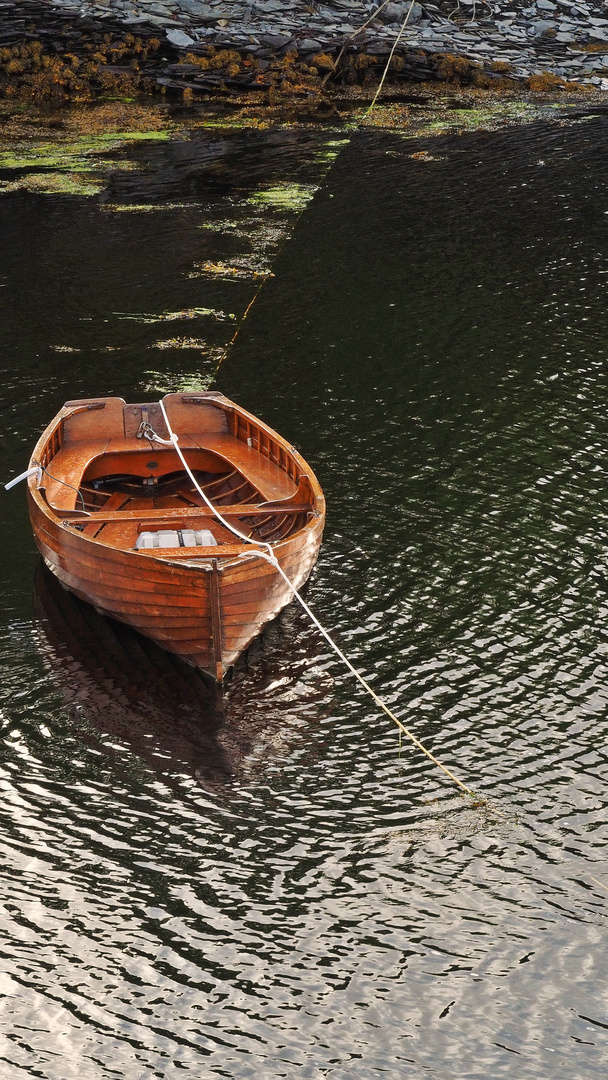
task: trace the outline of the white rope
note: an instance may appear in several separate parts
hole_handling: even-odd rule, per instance
[[[40,474],[41,470],[39,466],[34,466],[29,468],[7,483],[4,486],[7,491],[11,489],[19,483],[35,474]]]
[[[381,699],[366,680],[357,670],[322,625],[284,571],[273,551],[270,543],[259,541],[242,533],[224,518],[217,508],[208,498],[197,481],[186,461],[178,442],[178,436],[173,432],[162,399],[160,406],[170,438],[169,442],[174,446],[187,473],[201,497],[217,518],[227,529],[244,542],[254,545],[257,549],[256,554],[276,568],[295,598],[337,655],[378,706],[414,744],[425,755],[468,795],[474,796],[474,792],[461,781],[446,767],[439,762],[435,757],[397,717]],[[156,436],[157,440],[168,445],[168,441]]]
[[[407,12],[406,16],[394,43],[377,90],[370,106],[365,115],[365,118],[370,115],[374,107],[383,87],[394,54],[404,32],[414,5],[415,0],[411,0],[410,6]]]
[[[155,435],[157,440],[167,445],[173,445],[183,465],[185,470],[204,502],[221,523],[225,527],[242,541],[257,546],[266,548],[270,558],[278,567],[278,563],[274,555],[270,544],[255,539],[243,533],[224,518],[216,507],[209,499],[197,481],[182,452],[178,442],[178,436],[173,432],[165,409],[164,402],[160,400],[160,406],[170,439],[164,440]]]

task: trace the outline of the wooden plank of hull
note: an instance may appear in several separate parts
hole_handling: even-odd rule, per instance
[[[241,568],[227,567],[222,575],[222,608],[224,632],[224,660],[231,664],[243,652],[268,622],[276,616],[293,598],[292,591],[272,566],[265,562],[266,571],[261,575],[250,575],[245,588]],[[307,551],[307,557],[303,563],[297,550],[291,558],[280,558],[283,568],[296,588],[300,588],[308,577],[313,566],[320,542],[320,534],[313,550]],[[230,597],[234,595],[235,583],[232,577],[238,573],[237,594],[245,604],[247,610],[246,614],[230,603]]]
[[[254,554],[244,562],[232,560],[219,572],[219,597],[211,597],[208,572],[141,557],[136,553],[106,547],[100,560],[100,546],[58,524],[46,521],[37,534],[38,543],[49,566],[69,589],[104,612],[127,623],[166,647],[219,679],[261,631],[293,598],[291,591],[275,569],[263,559]],[[284,569],[297,588],[306,579],[314,563],[320,541],[320,528],[316,537],[303,539],[300,535],[280,545],[279,558]],[[153,566],[153,581],[149,573]]]
[[[35,532],[36,540],[47,565],[66,587],[101,611],[127,624],[214,675],[209,610],[208,574],[203,571],[188,571],[169,566],[154,566],[153,580],[149,572],[153,565],[149,560],[138,560],[137,554],[108,548],[104,549],[104,560],[97,559],[99,545],[48,520],[44,528]]]

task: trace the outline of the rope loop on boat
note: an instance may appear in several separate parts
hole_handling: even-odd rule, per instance
[[[437,759],[398,718],[376,693],[367,681],[357,670],[326,630],[288,577],[275,554],[270,543],[257,540],[244,534],[224,518],[218,509],[208,498],[199,484],[190,468],[180,447],[178,437],[172,430],[162,399],[159,404],[170,436],[169,444],[174,445],[186,472],[204,501],[222,525],[244,542],[253,545],[256,549],[255,554],[269,563],[276,569],[297,601],[340,659],[378,706],[398,727],[400,735],[404,734],[428,759],[440,769],[465,793],[474,797],[475,793],[460,780],[445,766],[440,763]],[[243,552],[240,557],[248,557],[249,553]],[[168,442],[156,436],[159,442]]]
[[[173,439],[168,440],[161,437],[156,433],[148,421],[142,421],[136,434],[136,438],[145,438],[149,441],[158,443],[169,446],[173,444]]]
[[[181,449],[177,434],[173,433],[162,398],[159,403],[170,439],[164,440],[157,436],[158,441],[174,446],[187,474],[204,502],[224,527],[243,542],[253,545],[259,549],[264,548],[272,560],[277,561],[274,555],[270,544],[256,539],[246,535],[225,519],[216,506],[210,501],[191,470]]]

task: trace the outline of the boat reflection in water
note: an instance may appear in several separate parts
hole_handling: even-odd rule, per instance
[[[125,748],[144,761],[147,767],[169,784],[181,777],[190,776],[203,786],[215,788],[264,768],[272,760],[282,759],[293,744],[305,738],[312,712],[315,722],[328,705],[328,684],[311,666],[310,656],[317,654],[318,640],[292,607],[273,623],[237,666],[228,689],[223,690],[197,670],[123,624],[97,613],[94,608],[65,590],[41,562],[35,578],[35,641],[81,738],[108,756],[123,757]],[[286,629],[289,634],[289,651],[285,648]]]

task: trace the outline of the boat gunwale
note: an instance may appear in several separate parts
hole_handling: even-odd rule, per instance
[[[316,475],[299,451],[274,429],[220,392],[177,393],[166,395],[163,401],[179,398],[183,404],[210,404],[229,415],[239,417],[277,443],[296,466],[300,475],[306,475],[311,487],[310,508],[307,521],[288,536],[271,543],[272,550],[278,557],[282,556],[293,542],[323,525],[325,514],[325,499]],[[28,493],[45,518],[63,532],[85,543],[137,558],[139,556],[163,566],[184,566],[186,555],[175,560],[175,552],[182,549],[162,549],[162,555],[157,551],[138,550],[109,543],[100,536],[86,536],[75,529],[70,521],[72,511],[53,508],[43,495],[36,473],[28,477]],[[42,432],[32,452],[29,468],[40,467],[50,443],[67,418],[88,410],[95,411],[110,401],[117,401],[128,407],[123,397],[109,397],[75,400],[65,404]],[[193,564],[212,559],[220,560],[222,569],[234,564],[242,564],[245,555],[255,557],[257,548],[267,549],[267,544],[261,541],[239,544],[237,540],[234,544],[221,544],[210,547],[197,547],[189,557]],[[258,441],[257,454],[288,475],[282,464],[260,450]],[[236,441],[250,445],[240,434],[237,420],[235,431],[229,432]],[[216,507],[221,516],[230,515],[230,504],[222,504]],[[168,520],[179,515],[177,508],[168,508],[165,515]],[[191,431],[180,433],[185,436],[200,433]],[[96,521],[95,512],[90,515],[91,524]],[[283,508],[274,506],[273,511],[279,514]],[[220,553],[222,547],[231,549],[224,554]],[[48,463],[49,465],[58,451],[54,452]],[[204,430],[199,434],[204,438]]]

